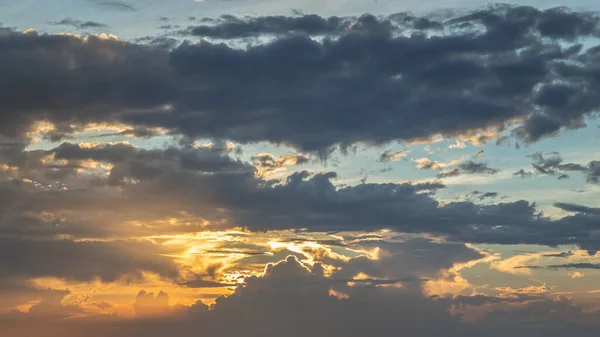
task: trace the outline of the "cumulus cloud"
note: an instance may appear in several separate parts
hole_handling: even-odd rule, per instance
[[[425,336],[436,336],[443,332],[457,335],[474,336],[485,332],[492,336],[503,336],[509,331],[516,336],[527,336],[535,333],[550,336],[560,336],[573,327],[572,322],[578,322],[578,336],[594,336],[597,326],[593,323],[584,323],[592,318],[590,314],[585,314],[567,298],[547,299],[542,298],[547,291],[545,287],[503,290],[508,296],[466,296],[425,298],[399,287],[359,287],[340,284],[332,292],[332,285],[317,266],[306,265],[293,256],[267,266],[262,276],[249,278],[244,287],[239,287],[233,295],[219,298],[210,311],[201,301],[187,308],[168,307],[168,294],[162,293],[156,296],[140,291],[133,306],[159,308],[170,312],[169,317],[140,316],[135,320],[122,321],[114,318],[96,317],[79,320],[81,324],[71,323],[63,326],[61,321],[40,321],[32,315],[22,314],[17,319],[1,316],[3,324],[9,333],[16,331],[31,333],[43,322],[48,336],[59,336],[67,331],[72,334],[85,328],[94,327],[90,335],[108,333],[112,336],[130,336],[134,334],[148,336],[178,335],[200,329],[206,334],[258,336],[272,335],[285,336],[362,336],[366,333],[380,334],[393,332]],[[484,313],[479,319],[468,324],[461,322],[469,317],[473,309]],[[342,298],[334,296],[341,293],[347,294]],[[236,319],[235,325],[231,321],[232,317]]]
[[[437,134],[452,137],[490,129],[500,132],[506,124],[524,121],[514,134],[530,143],[562,129],[582,127],[584,118],[598,107],[597,90],[587,71],[596,65],[596,50],[565,46],[564,42],[597,34],[596,18],[593,14],[556,9],[542,11],[527,7],[500,6],[477,11],[440,24],[449,34],[427,36],[423,34],[390,34],[377,29],[351,29],[334,38],[315,40],[305,35],[287,35],[243,49],[216,43],[184,43],[171,51],[92,35],[84,38],[68,35],[25,34],[3,29],[0,38],[6,58],[1,82],[11,100],[2,102],[1,110],[15,112],[3,115],[1,133],[20,136],[36,121],[46,118],[59,129],[68,129],[69,125],[114,121],[150,128],[158,127],[189,136],[226,138],[243,143],[262,141],[291,145],[304,151],[325,151],[338,145],[348,146],[358,142],[382,144],[395,140],[410,141],[429,138]],[[225,19],[226,23],[257,26],[252,34],[289,29],[300,20],[323,22],[317,16],[261,19]],[[362,17],[354,26],[387,26],[394,18]],[[31,69],[36,69],[39,78],[30,79]]]

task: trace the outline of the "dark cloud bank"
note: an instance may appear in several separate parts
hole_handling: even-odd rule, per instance
[[[353,186],[335,186],[337,173],[331,172],[313,174],[305,171],[295,172],[282,181],[257,177],[257,168],[232,157],[229,149],[216,146],[211,148],[177,147],[149,150],[139,149],[127,144],[110,144],[91,147],[68,143],[64,143],[54,149],[24,152],[7,152],[5,161],[18,169],[18,178],[37,182],[38,186],[22,181],[8,180],[0,184],[0,197],[5,201],[0,208],[5,220],[0,223],[0,230],[6,234],[33,237],[46,237],[60,234],[87,237],[96,237],[185,232],[203,230],[203,226],[123,226],[128,221],[153,221],[170,217],[183,211],[190,216],[211,221],[213,229],[242,226],[254,231],[303,228],[313,231],[341,231],[348,230],[369,231],[387,228],[401,232],[438,234],[460,241],[481,243],[561,245],[576,244],[586,249],[597,249],[600,243],[596,234],[599,213],[592,208],[565,204],[556,205],[577,214],[558,220],[550,219],[539,213],[534,203],[521,201],[482,205],[467,200],[442,204],[434,198],[436,191],[446,187],[439,182],[411,183],[360,184]],[[72,169],[90,160],[111,165],[106,173],[84,174]],[[102,214],[102,223],[87,217],[88,211]],[[64,162],[60,165],[41,161],[48,156]],[[68,189],[60,188],[64,184],[70,185]],[[65,220],[60,216],[64,214],[70,215]],[[42,216],[51,213],[54,217]]]
[[[0,36],[3,53],[1,89],[11,99],[0,102],[0,132],[13,136],[23,132],[33,121],[45,118],[57,124],[61,133],[69,134],[71,125],[93,122],[119,121],[146,127],[161,127],[190,136],[226,138],[241,142],[265,141],[289,144],[305,151],[326,151],[333,146],[348,146],[357,142],[378,143],[425,138],[437,133],[451,136],[488,127],[503,129],[507,121],[524,120],[514,135],[530,143],[564,129],[579,128],[600,103],[595,72],[599,62],[597,48],[583,49],[579,39],[598,35],[597,16],[560,9],[541,11],[528,7],[498,6],[430,25],[405,25],[425,20],[400,14],[382,18],[366,16],[355,19],[322,18],[314,16],[237,19],[227,17],[210,27],[195,27],[205,35],[237,37],[239,31],[254,35],[272,33],[278,36],[273,40],[239,49],[220,43],[185,43],[169,51],[158,48],[91,36],[84,38],[15,32],[4,29]],[[427,36],[432,27],[443,29],[448,33]],[[324,35],[324,40],[311,39],[309,34]]]

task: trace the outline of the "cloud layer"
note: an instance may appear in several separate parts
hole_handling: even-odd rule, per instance
[[[533,142],[564,129],[579,128],[599,104],[596,98],[598,90],[593,74],[597,61],[596,48],[584,49],[577,39],[597,36],[597,17],[589,13],[570,12],[564,9],[537,10],[532,8],[499,6],[444,21],[435,26],[446,33],[428,35],[429,25],[407,28],[395,21],[417,22],[422,19],[397,14],[386,18],[366,16],[354,20],[323,18],[312,16],[244,19],[224,18],[222,23],[200,29],[233,36],[240,30],[249,34],[284,33],[271,41],[238,48],[217,42],[184,43],[170,51],[97,36],[48,35],[31,32],[21,33],[3,29],[0,39],[5,55],[1,86],[12,99],[1,103],[2,133],[14,136],[21,134],[37,120],[46,119],[56,125],[56,136],[72,132],[73,126],[94,122],[121,122],[148,127],[159,127],[194,137],[219,137],[241,142],[265,141],[292,145],[304,151],[325,151],[334,146],[348,146],[357,142],[384,143],[394,140],[412,141],[438,135],[454,136],[491,128],[499,132],[509,124],[522,121],[514,134],[526,142]],[[326,37],[317,41],[306,34],[321,33]],[[335,28],[348,20],[352,29]]]

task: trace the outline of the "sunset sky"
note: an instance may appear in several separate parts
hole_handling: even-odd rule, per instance
[[[0,0],[0,336],[12,337],[313,336],[465,336],[597,336],[600,326],[600,13],[600,2],[588,0],[530,0],[498,5],[474,0],[126,0]]]

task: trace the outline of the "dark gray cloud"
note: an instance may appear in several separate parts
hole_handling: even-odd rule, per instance
[[[273,155],[266,153],[262,153],[253,157],[252,158],[253,164],[261,171],[266,173],[273,172],[279,169],[283,168],[287,166],[293,166],[307,164],[310,160],[309,156],[303,155],[284,155],[280,157],[276,157]]]
[[[541,151],[528,156],[534,160],[532,166],[537,174],[556,176],[558,180],[561,180],[571,178],[564,172],[582,172],[589,183],[598,183],[598,179],[600,176],[600,162],[596,161],[592,161],[585,165],[573,163],[565,163],[559,153],[553,152],[548,155],[544,155]],[[521,176],[522,178],[531,176],[533,173],[525,171],[522,169],[512,175],[517,176]]]
[[[114,136],[124,136],[140,138],[146,139],[151,138],[160,134],[160,130],[152,129],[141,127],[139,128],[134,128],[112,133],[108,133],[99,135],[93,137],[96,138]]]
[[[571,263],[567,264],[552,265],[538,266],[520,266],[514,268],[516,269],[541,269],[548,270],[571,269],[600,269],[600,264],[590,263]]]
[[[446,170],[441,172],[438,174],[437,175],[438,178],[443,178],[459,176],[461,173],[460,169],[456,168],[454,168],[452,169]]]
[[[562,164],[563,160],[559,154],[555,153],[551,153],[551,157],[546,157],[540,152],[527,156],[534,159],[533,168],[538,172],[536,173],[551,175],[556,175],[558,170],[578,170],[582,171],[586,169],[580,165],[572,164]]]
[[[588,182],[596,183],[600,183],[600,161],[593,161],[588,164],[588,167],[585,174],[586,174],[586,178]]]
[[[534,174],[533,173],[525,171],[524,169],[520,169],[520,170],[514,173],[513,172],[513,176],[518,176],[522,178],[522,179],[530,177]]]
[[[106,25],[98,22],[92,21],[87,21],[75,20],[70,18],[66,18],[59,21],[52,22],[53,24],[58,25],[70,26],[78,29],[95,28],[104,28],[108,26]]]
[[[154,293],[148,293],[142,289],[137,295],[134,303],[133,304],[133,308],[137,317],[152,316],[168,314],[171,309],[169,305],[169,296],[165,292],[161,291],[155,296]]]
[[[583,213],[596,215],[600,215],[600,208],[588,207],[586,206],[569,203],[555,203],[554,206],[568,212],[579,213]]]
[[[386,33],[399,32],[406,29],[424,30],[431,29],[441,29],[445,27],[457,27],[464,28],[477,24],[481,24],[498,36],[504,39],[513,37],[530,29],[538,32],[541,36],[561,39],[572,40],[581,36],[598,35],[598,17],[591,13],[574,13],[561,8],[555,8],[541,11],[528,7],[495,6],[472,14],[452,19],[446,22],[440,22],[428,17],[417,17],[409,13],[399,13],[378,17],[368,14],[358,17],[323,17],[314,14],[294,16],[274,16],[240,17],[225,14],[216,20],[212,19],[207,19],[212,25],[203,25],[190,28],[189,34],[212,38],[224,39],[254,37],[267,34],[279,35],[299,33],[310,35],[340,35],[345,34],[349,31],[360,31]]]
[[[486,162],[479,161],[472,159],[470,160],[464,161],[458,164],[458,168],[454,168],[443,171],[436,175],[438,178],[442,178],[453,177],[458,176],[462,174],[477,174],[494,175],[501,171],[494,168],[490,168]],[[437,169],[442,167],[436,162],[429,161],[424,163],[424,165],[420,163],[420,168]]]
[[[493,199],[499,196],[499,193],[497,192],[481,192],[476,190],[476,191],[471,192],[468,196],[470,198],[475,198],[481,201],[482,201],[486,199]]]
[[[574,255],[571,250],[567,252],[555,253],[549,254],[545,254],[542,256],[547,257],[559,257],[566,258],[570,257]]]
[[[473,159],[468,161],[462,162],[459,166],[461,172],[469,174],[481,174],[492,175],[497,174],[500,170],[493,168],[488,167],[487,163],[483,162],[474,161]]]
[[[503,130],[505,123],[520,118],[526,121],[514,134],[530,142],[564,128],[581,128],[584,118],[600,105],[598,89],[590,74],[598,62],[595,50],[567,47],[563,42],[595,34],[595,15],[558,9],[541,11],[526,7],[498,7],[480,11],[443,23],[449,34],[428,36],[416,33],[409,36],[349,30],[338,37],[316,41],[306,36],[283,36],[242,49],[223,44],[203,42],[197,44],[185,43],[172,50],[94,37],[85,38],[14,32],[4,29],[0,35],[0,43],[5,53],[0,88],[13,99],[0,103],[0,132],[10,135],[22,134],[34,121],[46,118],[68,135],[71,126],[94,122],[120,121],[140,127],[160,127],[189,136],[226,138],[241,142],[266,141],[294,146],[305,151],[326,151],[338,145],[346,147],[357,142],[381,144],[394,140],[410,140],[426,138],[434,134],[452,136],[487,127]],[[563,96],[543,93],[554,89],[559,80],[578,90],[564,92],[565,100],[557,102],[543,98]],[[553,30],[543,23],[547,21],[563,23]],[[371,18],[372,23],[383,24],[387,19]]]
[[[223,15],[212,25],[203,25],[190,28],[189,34],[205,37],[222,39],[255,37],[266,34],[272,34],[277,35],[295,33],[300,33],[312,35],[323,35],[340,34],[350,29],[352,23],[349,19],[335,16],[327,18],[312,14],[314,15],[304,15],[295,17],[291,16],[268,16],[260,17],[240,18],[230,15]],[[377,19],[370,16],[367,16],[363,19],[378,23]]]

